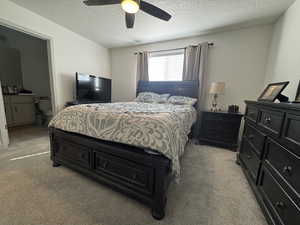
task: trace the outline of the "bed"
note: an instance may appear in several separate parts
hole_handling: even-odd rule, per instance
[[[94,131],[91,128],[88,134],[80,127],[88,127],[88,124],[78,126],[80,118],[84,118],[89,116],[89,120],[93,120],[95,111],[101,115],[106,115],[105,119],[106,123],[114,123],[115,118],[125,116],[133,110],[135,114],[139,113],[140,108],[144,109],[145,105],[137,103],[122,104],[112,104],[104,105],[102,104],[82,105],[78,114],[78,109],[72,108],[65,110],[64,120],[60,120],[56,118],[51,122],[49,128],[51,152],[51,159],[55,168],[61,165],[69,167],[82,173],[104,184],[108,185],[115,190],[120,191],[150,206],[152,215],[156,219],[162,219],[165,215],[166,197],[168,188],[171,181],[175,178],[179,176],[176,157],[171,154],[163,140],[157,142],[155,149],[149,147],[153,145],[153,139],[147,140],[144,137],[141,145],[138,139],[139,135],[136,135],[129,144],[122,141],[122,132],[126,133],[126,129],[121,131],[102,130],[98,129]],[[183,96],[197,98],[198,94],[198,82],[192,81],[168,82],[152,82],[140,81],[138,84],[137,95],[142,92],[154,92],[160,94],[168,93],[172,96]],[[150,103],[147,107],[151,113],[147,113],[148,119],[143,119],[146,123],[151,120],[158,120],[157,116],[168,114],[177,117],[177,110],[181,110],[185,112],[185,117],[180,119],[188,121],[192,114],[189,109],[163,106],[153,107]],[[165,124],[169,126],[167,118],[166,120],[156,124],[149,132],[153,133],[159,124]],[[113,138],[106,138],[108,132],[114,132]],[[76,120],[76,124],[69,122]],[[135,124],[133,119],[130,124]],[[173,136],[174,140],[179,139]],[[107,108],[111,108],[106,113]],[[160,152],[155,150],[160,148]],[[133,134],[130,131],[128,135]],[[115,123],[122,123],[118,121]],[[179,156],[184,152],[182,151]]]

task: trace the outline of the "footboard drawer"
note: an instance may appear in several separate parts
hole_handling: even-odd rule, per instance
[[[60,144],[56,148],[54,153],[55,157],[61,160],[75,163],[80,166],[86,168],[90,168],[91,166],[91,150],[88,148],[82,145],[66,140],[62,140]]]
[[[153,172],[154,174],[153,168],[148,167],[126,159],[124,159],[114,155],[101,152],[93,151],[94,164],[94,168],[97,173],[107,177],[109,179],[117,180],[123,184],[131,187],[143,193],[151,195],[153,190]]]

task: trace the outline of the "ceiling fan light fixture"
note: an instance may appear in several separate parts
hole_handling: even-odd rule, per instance
[[[128,13],[137,13],[139,11],[140,7],[137,1],[133,0],[123,0],[121,3],[121,5],[124,11]]]

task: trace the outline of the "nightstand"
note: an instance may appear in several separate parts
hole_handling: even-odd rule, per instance
[[[230,149],[231,150],[236,151],[238,146],[238,140],[241,121],[243,115],[239,113],[217,112],[205,111],[201,111],[200,116],[200,128],[199,135],[198,139],[200,144],[209,144]]]

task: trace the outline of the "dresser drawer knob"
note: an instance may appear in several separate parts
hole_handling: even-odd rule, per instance
[[[250,135],[249,136],[249,140],[253,140],[254,139],[254,135],[252,134]]]
[[[103,166],[104,169],[107,168],[108,164],[108,162],[104,162],[102,166]]]
[[[249,155],[247,155],[247,159],[251,159],[252,157]]]
[[[136,180],[137,178],[137,174],[135,173],[132,175],[132,179]]]
[[[277,208],[283,209],[285,206],[285,204],[283,202],[279,201],[280,202],[276,202],[275,204]]]
[[[292,167],[290,166],[284,166],[283,168],[283,172],[288,174],[291,175],[292,173]]]
[[[266,119],[265,117],[265,122],[269,124],[270,124],[272,120],[271,121],[271,117],[267,117]]]

